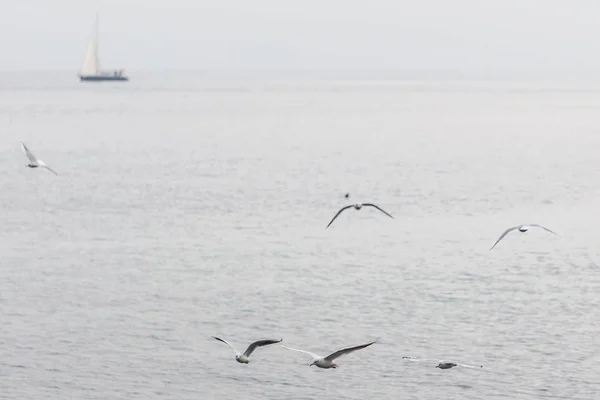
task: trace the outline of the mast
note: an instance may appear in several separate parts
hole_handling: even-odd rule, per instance
[[[95,48],[95,52],[96,64],[98,71],[100,70],[98,52],[99,44],[98,46],[99,40],[99,13],[97,10],[96,15],[95,24],[94,37],[96,44]]]

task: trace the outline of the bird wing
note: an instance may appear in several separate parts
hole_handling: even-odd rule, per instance
[[[326,229],[330,226],[337,217],[345,210],[352,207],[352,205],[348,205],[340,209],[333,218],[327,226]]]
[[[393,216],[388,213],[378,206],[374,204],[370,203],[363,203],[363,206],[370,206],[375,208],[379,210],[385,214],[392,218],[394,218]]]
[[[483,365],[472,365],[457,363],[458,367],[459,366],[470,368],[483,368]]]
[[[25,154],[32,163],[37,163],[38,161],[37,159],[31,152],[23,142],[21,142],[21,147]]]
[[[529,226],[538,227],[543,229],[547,231],[556,235],[558,235],[555,232],[541,225],[537,224],[529,224]]]
[[[435,358],[428,358],[416,357],[404,356],[406,357],[402,357],[402,361],[420,362],[424,362],[434,364],[438,364],[446,362],[444,361],[440,361],[439,359]]]
[[[41,166],[46,169],[56,175],[59,175],[56,172],[46,165],[44,164]]]
[[[520,226],[521,225],[517,226],[516,226],[509,228],[502,233],[502,234],[490,249],[490,250],[494,248],[498,243],[501,240],[510,232],[514,230],[519,228]]]
[[[235,347],[225,340],[218,337],[215,337],[213,336],[211,337],[226,344],[232,348],[237,355],[239,353]]]
[[[375,341],[369,343],[353,347],[342,349],[335,352],[325,357],[326,360],[333,361],[342,356],[346,354],[348,354],[354,351],[365,348],[375,343]]]
[[[284,345],[280,345],[283,347],[289,350],[290,350],[303,353],[308,355],[312,357],[313,359],[317,359],[322,358],[318,355],[307,351],[291,348]]]
[[[252,353],[257,347],[261,347],[267,345],[278,343],[282,341],[282,339],[278,340],[263,340],[257,341],[249,345],[249,346],[245,351],[243,354],[244,356],[249,357]]]
[[[420,362],[424,361],[431,362],[439,362],[438,360],[426,358],[417,358],[410,356],[405,356],[401,358],[404,360],[414,362]]]

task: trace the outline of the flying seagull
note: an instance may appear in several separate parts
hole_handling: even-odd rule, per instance
[[[260,340],[250,344],[243,354],[238,351],[235,347],[225,340],[218,337],[211,337],[226,344],[232,348],[236,352],[235,358],[237,362],[245,364],[249,364],[249,357],[257,347],[261,347],[267,345],[278,343],[282,341],[282,339],[278,340]]]
[[[337,368],[338,366],[335,362],[335,360],[346,354],[365,348],[375,343],[375,341],[369,343],[353,347],[345,348],[337,351],[325,357],[320,356],[318,355],[307,351],[290,348],[284,345],[280,345],[289,350],[295,351],[307,354],[313,358],[313,362],[308,366],[312,366],[314,365],[320,368],[328,369],[331,368]]]
[[[327,226],[326,228],[328,228],[339,215],[345,210],[353,207],[354,209],[359,210],[364,206],[368,206],[373,207],[377,209],[385,214],[391,218],[393,218],[394,217],[376,205],[371,203],[354,203],[356,204],[346,206],[340,209]]]
[[[473,365],[463,364],[453,362],[443,361],[439,361],[435,368],[446,369],[450,369],[454,367],[459,366],[470,368],[483,368],[482,364],[477,366]],[[404,359],[410,361],[418,362],[423,361],[434,361],[432,360],[420,359],[404,356],[406,357],[401,357]]]
[[[536,224],[529,224],[527,225],[521,225],[512,227],[503,232],[502,234],[499,238],[490,249],[491,251],[498,243],[498,242],[502,240],[506,235],[512,231],[517,229],[521,232],[526,232],[532,227],[538,227],[556,235],[556,233],[549,229],[540,225]]]
[[[56,175],[57,175],[57,173],[47,166],[45,162],[35,157],[23,142],[21,142],[21,146],[24,152],[30,161],[30,162],[27,166],[31,168],[35,168],[40,167],[44,168]]]

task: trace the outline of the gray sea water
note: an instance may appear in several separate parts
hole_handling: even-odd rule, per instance
[[[156,75],[140,77],[126,84],[80,84],[73,75],[0,78],[0,399],[320,399],[592,399],[600,397],[600,275],[598,238],[600,234],[600,83],[504,80],[494,81],[193,79]],[[341,368],[326,370],[309,367],[310,357],[273,345],[256,350],[249,365],[236,364],[233,351],[210,336],[221,336],[241,348],[260,338],[283,338],[283,344],[325,355],[337,349],[379,339],[377,344],[338,360]],[[484,365],[483,369],[436,369],[434,363],[402,361],[402,355]],[[345,211],[328,230],[324,228],[340,207],[355,201],[374,202],[392,214],[394,220],[370,208]],[[561,236],[534,229],[509,235],[492,251],[488,250],[504,229],[522,223],[542,223]],[[27,168],[19,140],[60,174]]]

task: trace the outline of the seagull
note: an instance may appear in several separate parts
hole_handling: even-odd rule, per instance
[[[359,210],[364,206],[370,206],[375,208],[379,210],[391,218],[393,218],[394,217],[376,205],[371,203],[354,203],[356,204],[346,206],[340,209],[327,226],[326,229],[330,226],[333,222],[343,211],[352,207],[354,207],[354,209]]]
[[[313,358],[313,362],[308,366],[312,366],[314,365],[320,368],[328,369],[331,368],[337,368],[338,366],[334,361],[344,355],[367,347],[377,342],[375,341],[369,343],[353,347],[345,348],[337,351],[325,357],[323,357],[313,353],[307,351],[290,348],[284,345],[280,345],[289,350],[295,351],[307,354]]]
[[[536,224],[529,224],[527,225],[521,225],[512,227],[503,232],[502,234],[499,238],[490,249],[491,250],[497,245],[499,241],[503,239],[506,235],[512,231],[517,229],[521,232],[526,232],[532,227],[538,227],[556,235],[556,233],[549,229],[543,226]]]
[[[469,368],[483,368],[482,364],[477,366],[473,365],[463,364],[453,362],[443,361],[439,361],[437,366],[434,368],[446,369],[450,369],[457,366],[461,366]],[[432,360],[419,359],[408,356],[401,357],[406,360],[411,361],[417,362],[424,361],[434,361]]]
[[[21,146],[24,152],[30,161],[30,162],[27,166],[31,168],[35,168],[40,167],[44,168],[56,175],[58,175],[57,173],[47,166],[45,162],[39,159],[34,156],[23,142],[21,142]]]
[[[267,345],[278,343],[282,341],[282,339],[278,340],[260,340],[250,344],[243,354],[239,353],[239,352],[235,347],[225,340],[218,337],[213,336],[211,337],[226,344],[230,346],[236,353],[235,358],[237,362],[245,364],[249,364],[249,357],[257,347],[261,347]]]

